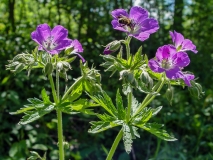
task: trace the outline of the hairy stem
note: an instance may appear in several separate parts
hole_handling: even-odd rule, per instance
[[[117,147],[123,135],[123,133],[122,129],[121,129],[116,137],[110,150],[106,159],[107,160],[112,160],[112,158]]]
[[[130,48],[129,44],[130,46],[131,37],[128,36],[128,37],[125,44],[126,45],[127,59],[128,60],[130,56]]]
[[[52,91],[53,98],[55,103],[57,104],[58,102],[57,96],[54,83],[53,79],[51,74],[48,75],[48,76],[50,83]]]
[[[128,103],[127,114],[126,118],[127,124],[129,122],[131,111],[132,97],[132,92],[133,91],[129,92],[127,96],[129,97],[127,97],[128,99]]]
[[[64,155],[63,140],[63,136],[62,121],[62,115],[61,111],[57,111],[58,128],[58,133],[59,149],[59,155],[60,159],[59,157],[60,160],[64,160]],[[54,82],[51,74],[48,75],[48,76],[50,83],[52,91],[53,98],[56,105],[59,103],[59,73],[57,73],[59,71],[56,71],[56,86],[57,91],[56,93]]]
[[[62,117],[62,112],[58,110],[57,109],[57,113],[58,129],[58,137],[59,153],[59,158],[60,160],[64,160],[64,153],[63,138],[63,132]],[[60,97],[59,82],[59,72],[57,68],[56,71],[56,82],[57,98],[58,102],[60,102]]]

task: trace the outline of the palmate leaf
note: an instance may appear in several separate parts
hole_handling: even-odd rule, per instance
[[[10,112],[11,115],[12,113],[12,115],[24,113],[32,110],[41,109],[45,107],[45,105],[52,105],[52,102],[51,102],[46,99],[45,98],[45,103],[39,99],[35,98],[28,98],[28,100],[27,98],[28,102],[32,103],[30,104],[24,105],[24,108],[21,108],[15,112]]]
[[[25,114],[27,114],[23,116],[19,123],[20,124],[24,125],[32,122],[40,118],[46,114],[50,112],[54,109],[54,105],[50,104],[48,105],[44,105],[44,107],[40,108],[38,108],[34,110],[30,111],[26,111]],[[35,106],[33,107],[35,108]]]
[[[46,114],[52,111],[55,107],[53,103],[49,100],[49,97],[46,92],[44,88],[41,93],[42,99],[42,100],[35,98],[30,98],[26,100],[31,103],[23,106],[25,107],[18,110],[16,112],[12,112],[9,114],[18,114],[23,113],[25,114],[22,118],[19,123],[20,124],[24,125],[34,121],[40,118]]]
[[[112,102],[111,98],[109,97],[105,91],[102,91],[102,93],[98,93],[98,94],[93,96],[89,95],[91,99],[93,99],[97,104],[101,106],[109,113],[113,116],[116,117],[115,115],[117,114],[117,111],[113,103]]]
[[[159,138],[166,141],[173,141],[177,140],[177,139],[167,133],[168,132],[162,129],[159,129],[163,126],[162,124],[152,123],[146,123],[146,124],[142,126],[138,126],[141,128],[153,134]]]

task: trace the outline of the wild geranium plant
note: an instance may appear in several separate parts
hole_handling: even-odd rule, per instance
[[[82,46],[78,40],[72,40],[68,38],[68,31],[63,26],[59,25],[55,26],[52,30],[47,24],[39,24],[36,30],[32,32],[31,37],[38,45],[32,53],[22,53],[17,55],[11,60],[9,60],[9,63],[6,68],[16,74],[23,70],[28,70],[28,75],[30,75],[31,70],[42,69],[44,75],[48,77],[51,88],[52,98],[47,93],[45,88],[42,89],[41,94],[41,98],[27,98],[29,104],[24,105],[24,107],[15,112],[10,113],[13,114],[19,114],[23,113],[25,114],[20,121],[19,124],[24,125],[37,120],[47,114],[53,111],[57,112],[58,136],[59,159],[64,160],[64,146],[67,146],[66,138],[63,135],[62,117],[62,113],[70,114],[83,113],[92,114],[92,110],[87,107],[95,106],[97,105],[87,100],[89,99],[80,98],[83,91],[85,91],[91,94],[99,87],[100,83],[100,75],[97,70],[93,68],[89,69],[85,60],[80,54],[83,50]],[[77,55],[83,63],[80,63],[81,72],[81,76],[75,79],[73,84],[70,87],[66,86],[63,93],[60,93],[60,79],[65,79],[63,80],[68,81],[67,75],[67,71],[71,69],[71,63],[73,63]],[[28,158],[29,160],[40,159],[44,160],[46,156],[42,157],[39,154],[32,150],[32,156]],[[53,78],[53,74],[55,79],[55,82]]]
[[[120,130],[114,141],[106,159],[111,160],[118,145],[121,139],[123,139],[124,146],[127,153],[130,153],[132,147],[133,139],[141,137],[137,129],[142,129],[147,131],[161,139],[168,141],[173,141],[177,140],[174,136],[169,134],[164,130],[162,129],[163,125],[156,122],[149,123],[149,120],[159,112],[162,108],[162,106],[156,107],[147,107],[156,96],[160,97],[160,92],[163,86],[167,85],[166,96],[172,104],[173,92],[172,85],[177,86],[188,87],[193,96],[201,97],[203,93],[201,85],[195,82],[195,76],[191,73],[183,70],[184,68],[190,64],[190,59],[188,55],[185,51],[190,51],[197,53],[196,47],[189,39],[184,39],[183,35],[175,31],[170,33],[174,44],[169,44],[158,48],[155,57],[149,60],[146,55],[142,54],[142,47],[140,47],[136,53],[132,55],[130,48],[130,42],[132,37],[133,37],[141,41],[147,40],[151,34],[157,32],[159,28],[158,21],[155,19],[148,17],[148,11],[140,7],[136,6],[131,8],[129,14],[123,9],[117,9],[111,12],[113,19],[111,23],[114,29],[121,31],[126,32],[127,36],[124,40],[115,40],[107,45],[102,56],[105,61],[106,62],[101,65],[106,68],[105,71],[113,72],[111,76],[115,73],[118,72],[120,76],[120,81],[122,81],[122,91],[124,96],[122,96],[121,92],[118,88],[116,96],[115,104],[105,91],[100,92],[99,94],[91,95],[90,96],[96,103],[103,107],[105,112],[96,116],[101,120],[97,121],[91,122],[92,126],[89,132],[92,133],[98,133],[114,127],[120,126]],[[139,92],[146,95],[142,102],[138,102],[132,92]],[[124,106],[123,101],[125,97],[127,100],[127,106]],[[117,56],[110,55],[114,52],[119,51]],[[126,48],[126,53],[123,52],[123,44]]]
[[[188,55],[185,51],[190,51],[197,53],[196,46],[188,39],[184,39],[183,35],[175,31],[170,33],[173,43],[162,46],[157,49],[156,56],[149,60],[145,54],[142,54],[142,48],[141,46],[135,54],[131,54],[130,45],[132,37],[140,41],[144,41],[148,39],[150,35],[158,31],[159,27],[157,20],[148,16],[148,11],[139,6],[135,6],[130,9],[129,15],[125,9],[117,9],[111,12],[113,18],[112,23],[113,28],[126,33],[126,38],[122,40],[115,40],[106,45],[102,56],[105,61],[102,65],[106,71],[112,72],[111,76],[117,72],[120,76],[118,83],[122,82],[122,92],[117,88],[115,103],[101,87],[101,74],[94,68],[89,68],[85,59],[80,55],[83,51],[82,46],[78,40],[69,39],[67,29],[60,25],[55,26],[52,30],[47,24],[42,24],[38,25],[36,30],[32,32],[31,37],[38,45],[32,53],[22,53],[15,56],[9,63],[6,68],[16,74],[23,70],[28,70],[28,75],[30,75],[31,70],[42,69],[44,75],[48,77],[51,88],[51,95],[48,95],[46,90],[50,88],[44,88],[41,92],[41,98],[28,98],[29,103],[22,108],[10,114],[24,114],[19,123],[24,125],[37,120],[47,114],[53,111],[57,112],[59,159],[64,160],[64,146],[67,145],[66,139],[63,135],[62,117],[62,113],[71,114],[81,113],[95,115],[99,118],[99,121],[92,121],[89,133],[98,133],[120,125],[120,130],[114,141],[106,159],[111,160],[118,145],[121,139],[123,140],[126,152],[130,154],[134,138],[140,138],[139,129],[145,130],[161,139],[168,141],[175,141],[176,138],[162,129],[163,125],[156,122],[151,123],[148,121],[161,110],[163,106],[153,107],[148,107],[154,98],[161,95],[160,92],[163,86],[167,86],[166,95],[171,105],[173,93],[172,85],[177,86],[188,87],[193,96],[201,97],[203,93],[201,85],[196,82],[194,74],[183,69],[190,64],[190,59]],[[74,79],[72,86],[65,86],[65,92],[61,93],[59,86],[60,80],[68,81],[67,75],[67,71],[71,69],[71,65],[74,61],[77,55],[81,60],[80,66],[81,70],[81,77]],[[133,92],[139,92],[146,96],[141,103],[134,97]],[[104,113],[94,113],[90,107],[100,106],[104,109]],[[28,159],[45,159],[45,155],[43,158],[33,151],[32,156]],[[90,100],[81,97],[83,91],[92,99]],[[123,104],[123,99],[127,99],[127,106]],[[111,55],[117,51],[119,53],[115,56]],[[124,45],[126,49],[124,53],[123,49]]]

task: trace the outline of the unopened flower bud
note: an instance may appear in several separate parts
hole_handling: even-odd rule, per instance
[[[120,79],[119,80],[123,79],[124,80],[127,82],[132,83],[133,83],[135,79],[133,73],[131,73],[131,72],[127,70],[124,70],[120,72]]]
[[[173,88],[171,86],[166,90],[166,94],[165,94],[167,99],[170,103],[170,106],[172,104],[173,96],[174,95]]]
[[[114,40],[116,41],[110,42],[112,43],[107,44],[106,48],[105,48],[103,53],[106,54],[110,54],[116,51],[120,48],[121,44],[120,41]]]
[[[191,95],[197,97],[197,98],[201,98],[202,96],[203,94],[204,96],[204,92],[202,90],[202,86],[200,84],[195,82],[196,81],[191,81],[191,87],[188,87],[188,91],[189,90]]]
[[[63,63],[62,62],[58,62],[57,65],[57,67],[58,71],[63,70]]]
[[[146,84],[146,85],[150,90],[153,86],[153,80],[146,71],[143,71],[141,74],[140,78],[143,83]]]
[[[68,142],[63,142],[64,147],[65,149],[69,149],[70,146]]]
[[[23,54],[19,54],[17,55],[13,58],[13,62],[15,62],[16,61],[21,63],[25,63],[26,60],[25,59]]]
[[[17,63],[17,65],[13,67],[16,67],[12,70],[11,71],[15,73],[19,73],[20,72],[24,69],[25,65],[22,63]]]

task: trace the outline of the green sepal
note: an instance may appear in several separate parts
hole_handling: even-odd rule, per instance
[[[137,69],[142,66],[142,65],[146,63],[146,61],[143,56],[142,53],[142,46],[141,46],[136,53],[133,58],[133,61],[131,65],[131,70],[133,70]]]
[[[144,125],[139,127],[153,134],[159,138],[166,141],[173,141],[177,140],[176,138],[168,134],[167,131],[166,131],[162,129],[159,129],[163,126],[162,124],[152,123],[147,123]]]
[[[53,70],[53,66],[52,63],[49,62],[45,64],[44,70],[43,70],[45,75],[47,75],[52,74]]]
[[[154,72],[150,69],[147,70],[147,71],[152,79],[161,80],[162,74],[163,73],[158,73]]]

